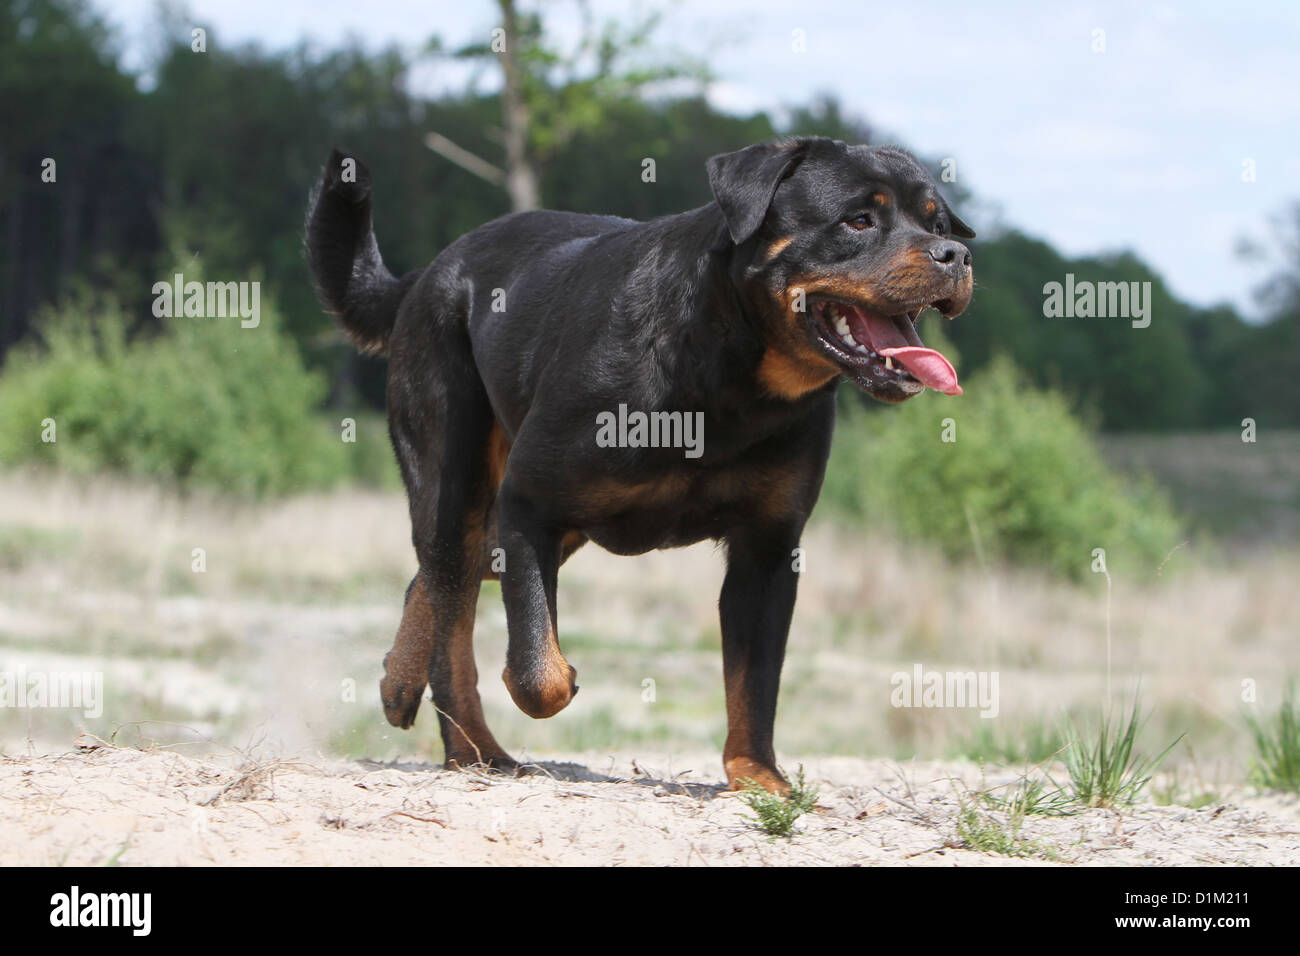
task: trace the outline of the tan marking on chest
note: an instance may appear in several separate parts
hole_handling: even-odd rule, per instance
[[[811,356],[807,358],[792,356],[769,345],[762,358],[757,369],[758,382],[770,393],[788,400],[796,399],[828,383],[839,373],[834,367]]]

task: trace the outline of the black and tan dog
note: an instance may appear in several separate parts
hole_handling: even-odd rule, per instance
[[[511,214],[460,237],[425,268],[395,279],[381,259],[371,226],[371,178],[357,161],[334,151],[314,192],[307,228],[308,258],[323,303],[361,349],[389,355],[389,427],[407,489],[418,568],[380,687],[387,719],[402,728],[412,725],[426,686],[431,684],[448,764],[515,765],[485,725],[471,640],[480,581],[499,575],[509,625],[504,680],[517,706],[536,719],[556,715],[576,693],[575,672],[561,653],[556,617],[557,571],[567,556],[588,540],[625,556],[712,539],[725,543],[727,567],[720,602],[728,730],[723,762],[730,786],[748,777],[777,792],[787,787],[774,761],[773,732],[779,680],[796,593],[795,548],[819,494],[833,431],[836,383],[844,377],[875,398],[897,403],[930,387],[952,395],[961,391],[950,363],[920,342],[913,321],[929,305],[950,317],[963,311],[973,291],[970,253],[951,236],[974,236],[948,207],[924,168],[905,152],[816,138],[749,147],[708,161],[714,203],[648,222],[547,211]],[[704,441],[693,451],[662,442],[600,440],[601,422],[628,412],[661,413],[661,422],[702,421]]]

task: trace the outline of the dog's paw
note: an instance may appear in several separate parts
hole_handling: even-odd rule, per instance
[[[381,699],[386,719],[392,725],[401,729],[408,729],[413,725],[427,686],[426,682],[416,682],[402,679],[386,673],[380,684]]]
[[[576,670],[561,658],[547,666],[538,667],[516,675],[508,665],[503,672],[502,677],[513,700],[522,712],[536,719],[544,719],[553,716],[568,706],[579,689],[576,683]]]
[[[728,780],[728,790],[737,791],[745,789],[745,782],[752,781],[771,793],[784,796],[790,793],[790,785],[776,768],[749,757],[738,756],[725,759],[724,764]]]

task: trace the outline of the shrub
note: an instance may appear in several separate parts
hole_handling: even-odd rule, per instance
[[[818,796],[817,789],[807,784],[803,767],[800,766],[787,794],[773,794],[751,779],[743,778],[739,781],[744,788],[739,797],[753,813],[744,819],[747,824],[774,837],[780,836],[789,837],[793,835],[795,821],[815,808]]]
[[[200,484],[240,494],[274,494],[330,484],[347,474],[349,462],[344,443],[314,411],[326,392],[322,377],[306,370],[294,342],[278,330],[278,317],[271,302],[262,302],[260,325],[244,329],[237,318],[167,318],[162,333],[129,335],[127,315],[112,301],[96,302],[84,294],[42,317],[38,327],[44,344],[30,343],[12,350],[0,380],[0,464],[45,463],[78,473],[108,470],[175,481],[178,485]],[[54,419],[57,441],[42,441],[42,421]]]
[[[1108,569],[1152,573],[1177,541],[1178,524],[1166,499],[1150,483],[1126,484],[1106,466],[1090,434],[1059,394],[1030,387],[1010,362],[1000,358],[966,384],[963,397],[918,396],[900,407],[870,413],[855,407],[842,408],[823,497],[832,510],[941,547],[948,555],[1042,566],[1078,579],[1089,573],[1093,548],[1106,548]],[[945,426],[953,441],[944,441]]]

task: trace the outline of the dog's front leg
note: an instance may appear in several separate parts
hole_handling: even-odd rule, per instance
[[[743,780],[752,780],[772,792],[785,793],[790,789],[777,767],[773,747],[773,733],[780,676],[797,589],[793,551],[797,547],[798,532],[746,530],[727,538],[727,571],[721,593],[720,607],[728,729],[723,758],[730,789],[743,789]]]
[[[567,706],[578,689],[574,681],[576,673],[561,654],[556,629],[556,591],[563,532],[542,525],[529,501],[503,486],[497,500],[499,542],[504,551],[505,569],[499,574],[507,616],[508,637],[507,660],[502,677],[517,707],[533,718],[551,717]]]

